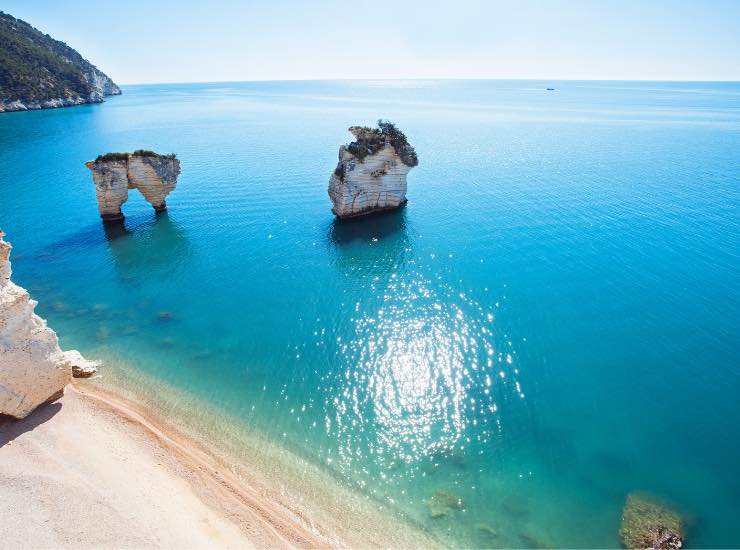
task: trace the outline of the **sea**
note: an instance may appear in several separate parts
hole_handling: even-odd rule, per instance
[[[206,410],[220,419],[210,433],[246,430],[316,468],[355,495],[451,547],[618,547],[622,509],[630,493],[646,493],[670,505],[684,517],[688,547],[740,547],[740,166],[740,82],[372,80],[129,85],[102,104],[0,115],[0,226],[13,246],[13,279],[39,301],[36,310],[58,334],[61,346],[102,362],[96,383],[177,396],[179,415],[197,417]],[[379,118],[394,121],[416,149],[420,164],[408,174],[408,203],[402,210],[352,221],[336,220],[326,188],[351,125],[374,125]],[[102,153],[139,149],[178,154],[183,171],[160,216],[135,190],[130,193],[123,226],[104,226],[99,218],[91,175],[84,163]]]

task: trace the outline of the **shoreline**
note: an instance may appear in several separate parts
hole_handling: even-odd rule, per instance
[[[72,99],[66,98],[54,98],[41,101],[29,102],[19,99],[6,101],[0,100],[0,114],[14,112],[22,112],[44,110],[71,107],[83,105],[101,104],[105,102],[104,98],[123,94],[120,91],[116,93],[104,93],[98,98],[89,98],[77,97]]]
[[[430,547],[440,545],[427,535],[374,506],[347,505],[346,487],[328,485],[326,478],[317,480],[321,491],[310,491],[298,506],[286,489],[284,477],[269,478],[248,463],[234,464],[198,438],[175,426],[158,412],[87,380],[75,380],[59,401],[43,405],[25,420],[0,422],[0,478],[4,480],[3,499],[9,498],[15,508],[33,507],[25,513],[0,515],[0,524],[8,528],[3,540],[10,541],[10,533],[24,538],[23,543],[35,546],[122,545],[131,532],[121,533],[110,515],[90,524],[83,517],[76,528],[82,538],[45,540],[46,535],[68,532],[73,518],[68,517],[66,489],[77,479],[90,475],[89,483],[106,489],[104,494],[77,488],[76,505],[88,510],[114,508],[130,489],[138,496],[130,504],[136,521],[143,524],[135,527],[137,535],[146,536],[148,522],[156,517],[156,540],[132,540],[133,545],[175,546],[183,542],[178,538],[189,531],[190,546],[321,547]],[[52,489],[42,491],[53,496],[35,503],[29,481],[46,471],[53,471]],[[38,507],[62,511],[61,517],[27,532],[18,522],[49,516]],[[60,456],[52,465],[36,463],[38,447],[45,447],[44,458]],[[158,502],[169,495],[177,499],[168,505]],[[162,539],[159,532],[171,534],[170,541]],[[11,487],[22,486],[16,494]],[[144,476],[137,472],[156,472]],[[30,502],[15,502],[29,497]]]
[[[151,412],[113,392],[75,380],[68,390],[94,402],[96,406],[130,423],[132,428],[143,431],[155,440],[157,445],[183,468],[188,477],[193,489],[202,501],[212,509],[235,523],[246,533],[262,532],[271,539],[255,546],[287,546],[306,547],[329,546],[329,539],[307,528],[305,520],[298,517],[290,518],[289,514],[276,503],[260,499],[260,492],[254,487],[237,478],[226,463],[192,437],[185,434]]]

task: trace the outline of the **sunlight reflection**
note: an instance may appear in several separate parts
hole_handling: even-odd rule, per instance
[[[382,479],[386,480],[399,465],[416,468],[427,458],[464,452],[473,432],[478,442],[487,442],[493,433],[501,430],[495,399],[509,386],[520,395],[521,388],[511,368],[516,351],[497,352],[494,348],[494,314],[468,295],[443,286],[437,291],[417,273],[402,282],[391,276],[376,292],[383,298],[381,307],[366,309],[359,303],[355,306],[354,337],[340,346],[337,353],[343,366],[336,385],[326,385],[336,392],[328,404],[325,422],[328,435],[338,438],[339,469],[354,470],[353,465],[363,463],[360,458],[374,457]],[[361,474],[369,474],[363,466]]]

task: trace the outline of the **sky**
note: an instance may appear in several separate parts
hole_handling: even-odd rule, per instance
[[[129,0],[109,3],[98,0],[3,0],[0,9],[69,44],[118,83],[194,82],[363,78],[494,78],[656,80],[740,80],[740,0],[562,0],[452,0],[303,0],[240,1],[236,0]]]

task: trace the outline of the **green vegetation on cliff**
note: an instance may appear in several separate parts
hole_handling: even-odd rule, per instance
[[[362,162],[366,156],[376,154],[386,143],[390,143],[400,157],[403,163],[410,167],[418,166],[418,159],[415,150],[409,143],[404,133],[396,127],[394,123],[382,119],[378,121],[378,128],[363,127],[361,135],[347,146],[347,150]]]
[[[104,95],[119,94],[120,90],[109,78],[68,45],[41,32],[25,22],[0,11],[0,102],[6,103],[19,101],[25,104],[42,102],[56,99],[67,100],[101,101]]]
[[[150,150],[137,149],[133,153],[123,152],[111,152],[99,155],[95,160],[95,162],[114,161],[126,161],[132,156],[153,158],[176,159],[176,153],[166,154],[160,154]]]

